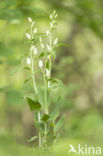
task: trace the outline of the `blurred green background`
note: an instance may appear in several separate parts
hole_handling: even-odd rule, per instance
[[[28,24],[27,17],[32,17],[38,24],[38,29],[41,31],[46,31],[49,24],[48,16],[55,9],[58,14],[58,23],[56,31],[59,40],[69,45],[69,47],[57,48],[57,56],[52,68],[53,76],[62,80],[64,84],[64,89],[63,93],[64,99],[61,108],[61,115],[64,114],[64,124],[61,128],[60,133],[60,137],[56,145],[51,148],[53,155],[71,155],[66,152],[69,148],[69,144],[73,144],[76,148],[78,144],[85,145],[85,144],[103,147],[103,1],[101,0],[0,0],[0,156],[4,156],[21,155],[42,155],[42,153],[36,153],[35,149],[30,148],[36,145],[28,143],[28,139],[37,133],[36,129],[33,124],[33,115],[30,111],[27,104],[22,97],[31,85],[24,85],[24,81],[28,74],[19,63],[20,58],[29,50],[29,45],[26,43],[25,34],[28,28]]]

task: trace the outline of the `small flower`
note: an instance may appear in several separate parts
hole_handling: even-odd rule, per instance
[[[50,75],[50,70],[46,69],[46,76],[49,77]]]
[[[53,17],[51,13],[50,16],[51,20]]]
[[[37,48],[34,47],[33,51],[34,55],[38,55],[36,54],[38,53]]]
[[[46,35],[50,35],[48,34],[50,33],[48,29],[46,32]]]
[[[49,45],[47,43],[46,47],[47,45],[47,50],[50,50],[51,49]]]
[[[34,28],[33,32],[36,33],[37,33],[37,28]]]
[[[58,16],[58,14],[56,14],[55,17],[56,19]]]
[[[28,17],[28,21],[31,22],[32,22],[32,18],[30,17]]]
[[[28,39],[31,39],[31,37],[29,33],[27,33],[25,34]]]
[[[34,44],[32,47],[31,45],[30,51],[33,51],[35,47]]]
[[[50,59],[50,55],[49,56],[48,54],[47,59]]]
[[[39,41],[42,42],[42,38],[40,36]]]
[[[56,10],[54,10],[53,13],[54,16],[56,14]]]
[[[53,44],[56,45],[58,42],[58,38],[55,39]]]
[[[53,24],[54,23],[50,22],[50,27],[53,28]]]
[[[27,60],[27,64],[30,65],[31,64],[31,60],[28,56]]]
[[[42,68],[43,66],[43,61],[41,60],[39,60],[39,67]]]
[[[42,48],[44,48],[44,44],[42,43],[40,44]]]

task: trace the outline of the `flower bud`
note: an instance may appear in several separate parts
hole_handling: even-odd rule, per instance
[[[30,17],[28,17],[28,21],[31,22],[32,22],[32,18]]]
[[[39,67],[42,68],[43,66],[43,61],[41,60],[39,60]]]
[[[36,54],[38,53],[37,48],[34,47],[33,51],[34,55],[38,55]]]
[[[58,42],[58,38],[55,39],[53,44],[56,45]]]
[[[36,33],[37,33],[37,28],[34,28],[33,32]]]
[[[51,13],[50,15],[50,19],[54,18],[53,17]]]
[[[53,24],[54,23],[50,22],[50,27],[53,28]]]
[[[29,33],[27,33],[25,34],[28,39],[31,39],[31,37]]]
[[[46,69],[46,76],[49,77],[50,75],[50,70]]]
[[[43,49],[44,49],[44,44],[42,43],[40,44]]]
[[[42,42],[42,38],[40,36],[39,41]]]
[[[27,64],[30,65],[31,64],[31,60],[28,56],[27,60]]]
[[[46,47],[47,45],[47,49],[49,52],[50,48],[50,47],[47,43]]]

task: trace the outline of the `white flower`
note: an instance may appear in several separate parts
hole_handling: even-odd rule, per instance
[[[39,60],[39,67],[42,68],[43,66],[43,61],[41,60]]]
[[[44,48],[44,44],[42,43],[40,44],[42,48]]]
[[[53,17],[51,13],[50,16],[51,20]]]
[[[46,35],[50,35],[48,34],[50,33],[48,29],[46,32]]]
[[[46,76],[49,77],[50,75],[50,70],[46,69]]]
[[[30,51],[33,51],[35,47],[34,44],[32,47],[31,45]]]
[[[56,14],[55,17],[56,19],[58,16],[58,14]]]
[[[38,53],[37,48],[34,47],[33,51],[34,55],[38,55],[36,54]]]
[[[27,64],[30,65],[31,64],[31,60],[28,56],[27,60]]]
[[[36,33],[37,33],[37,28],[34,28],[33,32]]]
[[[39,41],[42,42],[42,38],[40,36]]]
[[[47,50],[50,50],[50,47],[47,43],[46,47],[47,45]]]
[[[47,59],[50,59],[50,55],[49,56],[48,54]]]
[[[30,17],[28,17],[28,21],[31,22],[32,22],[32,18]]]
[[[53,13],[54,16],[56,14],[56,10],[54,10]]]
[[[58,38],[55,39],[53,44],[56,45],[58,42]]]
[[[53,24],[54,23],[50,22],[50,27],[53,28]]]
[[[31,39],[31,37],[29,33],[27,33],[25,34],[28,39]]]

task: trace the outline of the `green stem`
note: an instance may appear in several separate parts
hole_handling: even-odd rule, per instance
[[[33,82],[34,91],[36,94],[37,96],[37,91],[35,78],[34,69],[34,63],[32,55],[32,51],[30,51],[31,65],[32,78]],[[39,139],[39,146],[41,149],[41,143],[42,145],[41,138],[41,134],[40,131],[38,135]],[[38,111],[38,121],[40,124],[40,111]],[[33,39],[32,26],[31,28],[31,36]],[[31,45],[32,46],[33,45],[33,41]]]

